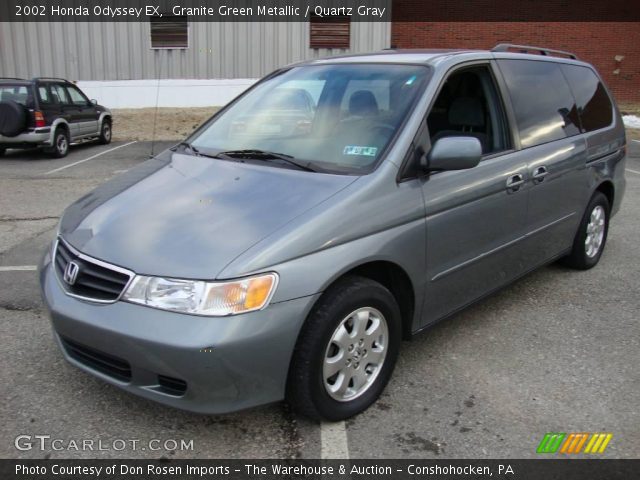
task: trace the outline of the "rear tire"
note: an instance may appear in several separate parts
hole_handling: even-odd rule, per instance
[[[0,148],[0,157],[4,156],[4,155],[6,151],[6,149],[4,148]]]
[[[370,279],[351,275],[339,281],[326,291],[311,312],[304,325],[297,342],[289,372],[286,399],[296,411],[309,417],[320,420],[339,421],[353,416],[365,410],[380,396],[392,373],[398,356],[402,333],[400,310],[392,294],[382,285]]]
[[[576,235],[574,241],[571,253],[561,261],[566,265],[572,268],[583,270],[589,269],[595,266],[598,262],[605,247],[609,225],[610,205],[606,196],[600,192],[596,192],[591,199],[584,214]]]
[[[58,127],[54,133],[54,142],[52,147],[45,149],[45,152],[55,158],[61,158],[65,157],[68,153],[70,140],[68,131],[64,128]]]
[[[99,141],[100,144],[110,144],[112,137],[112,123],[110,119],[105,119],[102,124],[100,132]]]

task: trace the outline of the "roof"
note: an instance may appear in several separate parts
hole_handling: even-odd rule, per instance
[[[490,50],[460,49],[388,49],[377,52],[358,54],[351,54],[310,60],[297,63],[295,65],[311,64],[362,63],[380,63],[435,64],[459,56],[464,56],[468,59],[513,58],[532,60],[540,60],[585,65],[589,65],[579,60],[571,53],[537,47],[530,47],[517,45],[501,44]]]
[[[460,54],[471,53],[489,53],[488,51],[465,49],[387,49],[382,51],[369,53],[343,55],[311,60],[303,63],[311,63],[315,64],[322,63],[345,63],[358,62],[366,63],[370,62],[381,63],[427,63],[436,58]]]
[[[0,84],[6,84],[17,85],[15,84],[22,85],[26,85],[30,84],[30,81],[25,79],[17,78],[0,77]]]
[[[0,77],[0,83],[8,83],[13,85],[15,84],[26,85],[30,84],[34,82],[47,82],[68,83],[72,83],[65,79],[53,77],[35,77],[31,79],[27,79],[8,77]]]

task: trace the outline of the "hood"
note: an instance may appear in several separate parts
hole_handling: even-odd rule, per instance
[[[65,212],[60,227],[60,234],[77,249],[92,257],[130,269],[140,274],[212,280],[229,263],[246,250],[293,219],[322,202],[353,182],[357,177],[314,173],[263,165],[233,162],[166,152],[163,157],[150,160],[111,180],[72,204]]]

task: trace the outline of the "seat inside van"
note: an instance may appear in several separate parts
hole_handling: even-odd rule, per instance
[[[492,101],[497,98],[493,79],[486,67],[474,67],[453,73],[444,83],[435,101],[427,120],[432,145],[439,138],[469,136],[479,139],[483,154],[489,154],[500,151],[505,150],[508,142],[505,130],[503,113],[498,102]]]

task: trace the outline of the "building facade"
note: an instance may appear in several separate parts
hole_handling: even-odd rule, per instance
[[[456,48],[489,49],[500,43],[530,45],[573,52],[579,58],[595,65],[619,103],[640,102],[640,21],[640,6],[637,2],[621,0],[598,1],[590,0],[572,0],[541,2],[521,2],[517,0],[501,0],[473,2],[486,4],[473,10],[468,8],[468,4],[456,2],[413,0],[393,0],[391,46],[397,48]],[[420,19],[435,19],[439,21],[416,21]]]
[[[185,16],[182,25],[156,25],[146,22],[66,22],[18,23],[0,22],[0,75],[14,77],[55,76],[77,81],[90,96],[114,107],[223,105],[262,76],[277,68],[301,60],[340,54],[375,51],[387,48],[466,48],[489,49],[499,43],[525,44],[570,51],[596,66],[619,102],[640,102],[640,23],[629,21],[519,21],[515,22],[449,21],[460,16],[468,20],[468,11],[454,11],[460,5],[449,2],[425,2],[421,0],[390,0],[391,21],[347,22],[324,31],[312,22],[191,22]],[[494,2],[500,17],[518,16],[517,3]],[[437,10],[437,18],[426,9]],[[438,21],[418,21],[425,18],[433,18]]]
[[[28,78],[39,76],[59,77],[76,81],[89,96],[115,108],[156,106],[156,100],[160,106],[184,106],[223,105],[258,79],[278,68],[297,61],[340,54],[376,51],[389,47],[391,40],[391,22],[350,22],[346,46],[338,48],[311,48],[311,25],[307,22],[231,22],[225,23],[187,22],[186,45],[154,47],[150,22],[0,22],[0,76]]]

